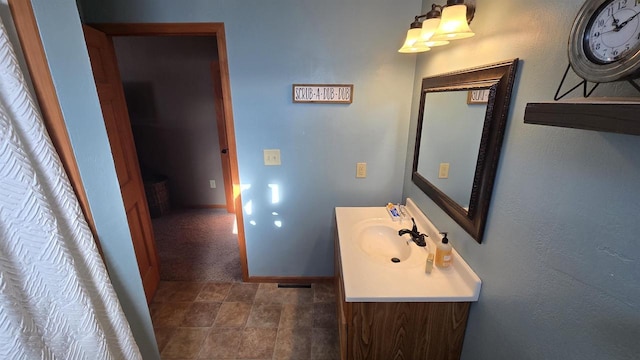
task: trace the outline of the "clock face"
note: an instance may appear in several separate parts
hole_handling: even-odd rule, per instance
[[[585,54],[592,62],[602,64],[607,64],[615,62],[634,54],[640,50],[640,0],[610,0],[604,2],[594,13],[586,27],[584,35],[584,45]]]
[[[640,0],[585,0],[575,19],[569,36],[568,47],[568,56],[571,67],[578,76],[585,80],[597,83],[636,79],[640,77]]]

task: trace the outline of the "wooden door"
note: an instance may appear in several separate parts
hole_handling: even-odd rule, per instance
[[[214,97],[214,102],[221,155],[221,160],[223,175],[227,211],[231,213],[235,212],[235,208],[233,194],[231,172],[231,167],[229,150],[227,129],[226,127],[223,95],[219,61],[215,60],[211,64],[212,77]]]
[[[113,157],[116,171],[125,208],[134,248],[147,301],[151,302],[159,283],[159,274],[158,259],[151,222],[138,162],[135,146],[114,48],[111,39],[101,32],[83,24],[84,32],[91,64]]]

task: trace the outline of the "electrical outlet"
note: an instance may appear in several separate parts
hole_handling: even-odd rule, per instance
[[[280,149],[264,149],[263,151],[264,161],[264,165],[281,165],[280,154]]]
[[[210,186],[211,189],[216,188],[216,181],[214,180],[209,180]]]
[[[360,163],[357,163],[356,166],[356,178],[366,178],[367,168],[367,164],[364,162]]]
[[[438,178],[444,179],[448,178],[448,176],[450,165],[449,163],[440,163],[439,169]]]

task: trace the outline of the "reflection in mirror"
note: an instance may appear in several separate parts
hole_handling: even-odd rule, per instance
[[[425,113],[422,131],[418,172],[430,182],[464,209],[468,211],[471,194],[487,105],[483,102],[467,104],[469,90],[444,92],[430,92],[426,94],[423,112]]]
[[[500,63],[424,78],[422,84],[413,166],[412,181],[478,242],[482,241],[497,166],[501,149],[518,59]]]

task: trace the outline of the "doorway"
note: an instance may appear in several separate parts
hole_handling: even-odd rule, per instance
[[[193,224],[202,224],[204,230],[214,227],[216,222],[225,221],[220,219],[229,211],[234,211],[236,222],[234,227],[237,232],[237,246],[239,250],[239,262],[242,281],[248,281],[248,273],[243,229],[242,212],[239,190],[239,183],[232,112],[224,30],[223,24],[217,23],[203,24],[93,24],[92,27],[105,33],[112,43],[131,37],[147,37],[151,39],[168,36],[193,39],[197,37],[205,38],[215,44],[217,48],[217,59],[211,59],[206,72],[201,75],[207,78],[212,83],[214,98],[216,105],[209,118],[213,127],[218,129],[220,158],[227,161],[226,171],[215,185],[207,180],[206,187],[230,185],[228,191],[223,192],[222,200],[217,203],[199,203],[191,201],[179,201],[178,205],[185,205],[200,210],[192,210],[191,219]],[[189,218],[189,212],[179,212],[177,217],[167,218],[169,225],[164,224],[160,221],[164,216],[154,220],[154,228],[176,229],[175,222],[184,222],[184,218]],[[145,92],[145,85],[136,87],[134,83],[128,91],[144,96]],[[197,195],[187,194],[185,198],[198,199]],[[212,121],[214,113],[219,120],[217,125]],[[140,111],[144,112],[147,110],[134,107],[133,111]],[[189,146],[188,140],[183,146]],[[206,221],[200,221],[204,218],[210,218]],[[161,259],[160,268],[164,268]],[[183,262],[188,265],[188,258]],[[152,176],[163,175],[151,173]],[[195,234],[200,231],[195,229]],[[141,163],[143,170],[145,165]]]
[[[160,281],[196,281],[241,282],[242,278],[237,240],[232,192],[228,159],[219,63],[216,38],[211,36],[114,36],[112,40],[122,83],[139,164],[144,182],[160,264]]]

